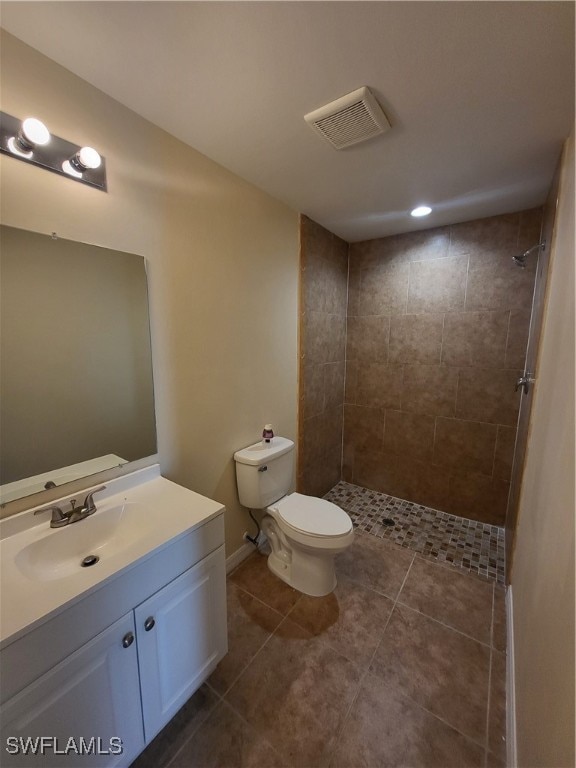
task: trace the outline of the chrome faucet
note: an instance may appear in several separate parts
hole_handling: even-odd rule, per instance
[[[80,508],[76,509],[76,499],[70,499],[71,508],[67,511],[63,511],[60,506],[52,505],[39,509],[34,512],[35,515],[45,512],[50,511],[52,515],[50,523],[50,528],[59,528],[79,521],[96,512],[96,506],[94,502],[93,495],[101,491],[105,490],[106,486],[102,486],[89,492],[86,497],[83,504]]]

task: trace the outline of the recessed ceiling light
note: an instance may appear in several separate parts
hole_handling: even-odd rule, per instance
[[[411,212],[411,216],[416,217],[421,217],[426,216],[430,214],[432,210],[429,206],[420,206],[415,208]]]

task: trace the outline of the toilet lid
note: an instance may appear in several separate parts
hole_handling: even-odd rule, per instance
[[[293,493],[274,506],[280,516],[286,524],[300,532],[316,536],[339,536],[348,533],[352,530],[352,521],[346,512],[336,505],[323,499],[308,496],[297,493]]]

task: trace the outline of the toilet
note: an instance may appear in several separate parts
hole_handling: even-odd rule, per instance
[[[288,493],[292,482],[294,463],[294,442],[276,435],[269,444],[262,441],[234,453],[239,500],[246,508],[266,511],[261,525],[271,545],[271,553],[268,558],[268,566],[272,572],[292,587],[308,595],[321,596],[329,594],[336,586],[334,556],[347,549],[354,540],[352,521],[346,512],[336,505],[325,500],[297,493]]]

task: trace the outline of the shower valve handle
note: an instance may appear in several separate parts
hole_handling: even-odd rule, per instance
[[[522,387],[525,395],[527,395],[529,391],[530,385],[535,382],[535,378],[534,378],[532,373],[525,373],[525,375],[519,378],[516,383],[515,390],[516,392],[521,387]]]

